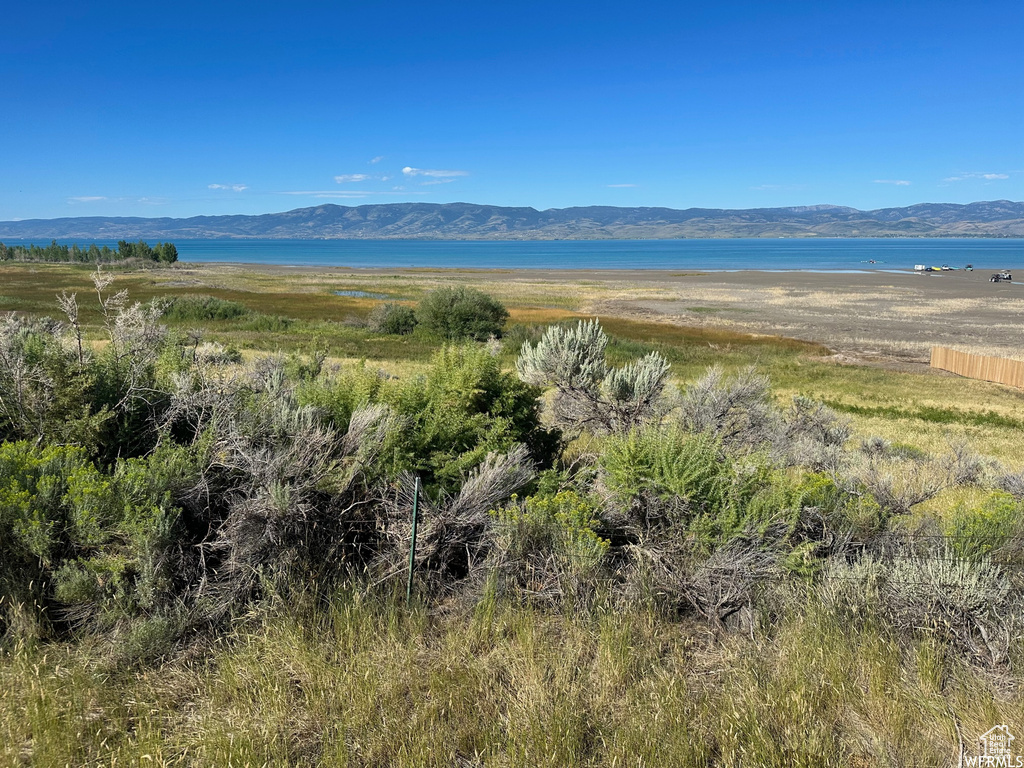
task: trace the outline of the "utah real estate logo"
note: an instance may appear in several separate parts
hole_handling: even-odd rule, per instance
[[[977,756],[965,756],[963,764],[969,768],[1024,768],[1024,756],[1014,753],[1012,742],[1016,739],[1006,725],[997,725],[979,737],[979,752]]]

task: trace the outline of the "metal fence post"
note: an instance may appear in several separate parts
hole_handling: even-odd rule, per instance
[[[407,587],[407,605],[411,604],[414,571],[418,520],[418,500],[420,488],[420,480],[416,476],[414,486],[414,490],[412,514],[412,521],[411,540],[409,560],[409,569]]]

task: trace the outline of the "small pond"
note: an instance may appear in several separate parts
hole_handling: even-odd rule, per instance
[[[385,294],[375,293],[358,290],[337,290],[333,292],[335,295],[360,298],[385,299],[390,297]]]

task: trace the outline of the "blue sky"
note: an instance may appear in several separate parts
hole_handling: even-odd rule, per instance
[[[0,219],[101,215],[173,216],[270,212],[325,203],[470,202],[543,208],[594,205],[738,208],[829,203],[872,209],[925,201],[1024,200],[1024,6],[1021,2],[674,3],[546,2],[215,2],[49,3],[44,1],[5,6],[0,66]]]

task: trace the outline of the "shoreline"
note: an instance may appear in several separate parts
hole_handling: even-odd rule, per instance
[[[711,270],[478,268],[369,268],[212,262],[181,262],[173,272],[194,271],[195,275],[236,274],[288,275],[316,286],[335,281],[353,289],[401,291],[392,280],[424,290],[448,284],[465,284],[490,293],[505,301],[522,306],[570,306],[579,314],[668,323],[673,325],[783,336],[826,345],[841,357],[870,364],[927,365],[931,346],[944,346],[996,356],[1020,356],[1020,341],[1024,327],[1024,283],[990,282],[991,270],[916,273],[912,270]]]
[[[264,268],[279,268],[325,270],[439,272],[479,272],[510,273],[525,272],[608,273],[612,275],[635,272],[667,273],[675,275],[684,270],[690,274],[752,272],[777,273],[882,273],[919,274],[911,268],[834,268],[800,268],[758,269],[741,267],[731,268],[704,268],[692,270],[655,267],[620,267],[616,268],[566,267],[549,268],[541,267],[489,267],[431,266],[355,266],[306,263],[302,264],[232,261],[196,261],[180,260],[175,264],[189,266],[227,266],[259,269]],[[958,268],[949,271],[957,272],[963,270]]]
[[[302,272],[310,274],[336,274],[350,276],[407,275],[411,277],[433,275],[467,276],[512,275],[518,278],[535,279],[552,279],[570,281],[575,278],[602,279],[609,281],[663,281],[668,279],[714,277],[727,275],[745,277],[762,276],[769,282],[771,276],[807,276],[821,278],[832,276],[857,276],[883,278],[894,276],[908,276],[922,279],[957,280],[961,279],[972,284],[989,282],[990,274],[1000,270],[993,268],[976,268],[972,271],[957,268],[945,271],[917,271],[911,268],[830,269],[826,268],[760,269],[747,268],[708,269],[625,267],[617,268],[561,267],[504,267],[362,266],[299,264],[277,264],[257,262],[225,261],[191,261],[179,260],[171,269],[215,269],[219,267],[258,272]],[[1000,282],[1001,286],[1024,286],[1024,280]],[[1011,272],[1020,272],[1024,268],[1011,265],[1004,268]]]

